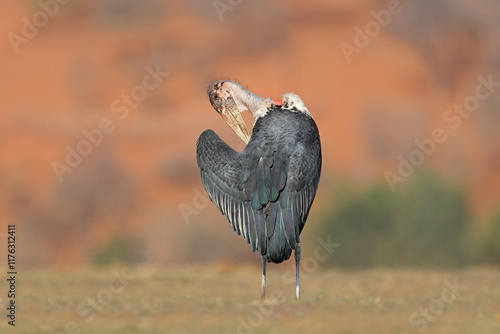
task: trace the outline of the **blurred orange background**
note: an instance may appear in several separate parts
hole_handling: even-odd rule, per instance
[[[391,16],[387,26],[371,32],[367,43],[347,58],[341,44],[355,45],[356,33],[375,20],[372,11],[388,10],[388,1],[358,0],[312,1],[246,1],[217,8],[217,2],[197,0],[189,1],[75,0],[63,5],[55,1],[1,0],[2,9],[0,55],[0,92],[2,109],[0,119],[0,233],[6,233],[8,224],[16,224],[21,265],[28,267],[88,265],[113,243],[119,251],[120,240],[127,240],[124,247],[133,247],[132,260],[166,266],[189,262],[255,260],[249,246],[236,235],[212,203],[207,203],[196,163],[195,147],[198,136],[206,129],[212,129],[234,148],[244,149],[239,139],[210,106],[205,89],[212,80],[229,78],[240,82],[259,95],[276,98],[290,90],[300,95],[314,116],[320,131],[323,150],[323,176],[313,211],[320,212],[331,205],[328,191],[339,181],[358,187],[373,183],[387,184],[385,172],[397,173],[399,155],[407,158],[416,147],[415,140],[431,138],[433,129],[444,128],[448,137],[417,169],[433,170],[439,177],[464,187],[473,225],[499,210],[500,188],[500,92],[495,91],[453,131],[443,118],[446,111],[475,93],[479,76],[500,81],[500,3],[493,1],[401,1],[401,11]],[[61,182],[54,170],[54,161],[65,165],[68,145],[74,150],[86,138],[82,131],[96,130],[105,117],[115,126],[72,171],[63,173]],[[170,73],[122,118],[113,108],[113,102],[142,84],[149,67]],[[39,3],[51,3],[54,15],[29,38],[23,37],[27,18],[31,23],[42,8]],[[254,123],[249,115],[244,115],[249,126]]]

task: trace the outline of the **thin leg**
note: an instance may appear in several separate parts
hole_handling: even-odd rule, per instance
[[[265,300],[266,279],[266,266],[267,262],[265,258],[263,256],[262,259],[262,277],[261,294],[261,299],[264,300]]]
[[[298,301],[300,298],[300,263],[301,255],[300,238],[299,241],[296,245],[295,253],[296,267],[296,295]]]

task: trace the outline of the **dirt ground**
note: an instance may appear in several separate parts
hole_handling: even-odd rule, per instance
[[[294,299],[293,265],[268,266],[267,301],[260,302],[260,268],[248,265],[218,264],[167,269],[116,266],[73,271],[32,271],[19,273],[16,300],[17,309],[15,329],[4,319],[0,325],[0,332],[61,334],[67,333],[323,333],[500,333],[500,270],[491,268],[474,268],[462,270],[375,269],[357,271],[304,269],[300,303]],[[2,295],[2,309],[6,309],[8,300]]]

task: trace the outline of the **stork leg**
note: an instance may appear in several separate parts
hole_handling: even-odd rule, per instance
[[[261,294],[261,299],[264,300],[265,300],[266,279],[266,266],[267,262],[265,258],[263,256],[262,259],[262,277]]]
[[[296,295],[298,301],[300,298],[300,267],[301,253],[300,238],[299,236],[299,241],[300,242],[296,243],[295,255],[294,253],[296,264]]]

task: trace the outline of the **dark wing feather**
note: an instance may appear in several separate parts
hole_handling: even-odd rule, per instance
[[[251,195],[255,195],[255,193],[249,195],[246,191],[251,187],[245,185],[243,172],[242,159],[242,153],[237,152],[220,139],[218,135],[210,129],[203,132],[199,138],[197,146],[197,160],[201,173],[202,182],[207,193],[212,202],[218,207],[223,215],[225,215],[235,231],[243,236],[252,247],[253,251],[265,252],[267,240],[265,230],[266,230],[264,213],[252,209],[252,200]],[[252,172],[248,171],[247,180]]]

